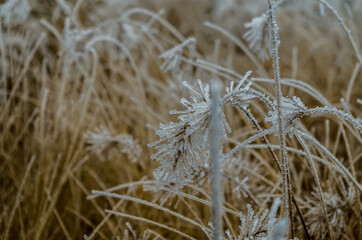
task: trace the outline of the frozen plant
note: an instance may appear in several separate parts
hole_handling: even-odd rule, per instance
[[[220,116],[222,111],[222,100],[220,96],[221,87],[221,83],[214,80],[211,84],[211,118],[209,132],[210,130],[210,147],[209,145],[210,153],[211,165],[212,177],[211,181],[212,201],[212,214],[215,240],[222,240],[222,225],[223,203],[223,198],[222,179],[223,169],[221,155],[222,150],[221,143],[222,145],[220,134],[222,128],[223,128],[222,124],[220,120]]]
[[[283,111],[281,111],[283,129],[284,129],[285,133],[290,133],[294,132],[298,122],[303,116],[308,114],[307,108],[304,105],[300,98],[299,98],[295,96],[294,95],[292,99],[286,97],[282,97],[281,102],[281,106],[280,106]],[[273,104],[274,105],[274,109],[269,112],[268,116],[265,117],[265,122],[271,122],[275,128],[276,130],[278,127],[278,119],[277,104],[275,100]]]
[[[20,24],[26,21],[28,17],[31,10],[31,8],[28,2],[28,0],[10,0],[0,6],[0,13],[1,19],[3,19],[5,25],[8,25],[15,24],[13,25]]]
[[[216,19],[220,19],[223,17],[224,17],[232,10],[236,7],[237,7],[236,2],[236,0],[215,0],[214,3],[214,16]]]
[[[63,12],[69,16],[73,15],[72,14],[72,9],[70,5],[69,7],[69,4],[64,0],[56,0],[56,1]]]
[[[340,192],[335,189],[331,189],[327,192],[323,192],[329,220],[331,227],[331,233],[334,239],[342,238],[347,231],[347,230],[358,226],[358,222],[357,219],[360,212],[355,207],[355,202],[357,195],[355,188],[341,183],[339,186]],[[324,212],[319,206],[319,196],[315,190],[310,198],[309,196],[303,208],[306,210],[306,219],[308,219],[307,224],[312,235],[319,239],[324,239],[328,231],[328,227],[324,219]]]
[[[111,151],[115,149],[124,154],[126,154],[129,159],[133,162],[137,162],[140,158],[142,153],[142,149],[137,140],[134,139],[131,135],[127,134],[120,134],[116,136],[112,136],[107,129],[103,126],[93,132],[88,132],[85,137],[86,138],[86,142],[89,146],[87,148],[88,151],[98,156],[102,160],[104,159],[104,155],[108,155]]]
[[[283,218],[277,218],[277,213],[282,200],[278,198],[274,200],[271,208],[265,210],[259,214],[255,214],[254,210],[250,204],[247,204],[247,214],[245,215],[241,213],[239,215],[240,219],[239,232],[238,236],[234,237],[228,229],[226,232],[227,238],[222,239],[229,240],[287,240],[286,236],[288,231],[288,226],[287,219]],[[210,240],[214,238],[214,232],[210,232],[203,230]],[[211,229],[213,229],[213,225],[211,224]]]
[[[190,37],[183,42],[162,53],[159,57],[159,58],[164,59],[164,63],[161,65],[161,69],[165,71],[173,70],[177,72],[177,71],[181,70],[179,69],[183,52],[187,48],[189,49],[191,54],[193,53],[195,46],[196,42],[195,38],[191,37]]]
[[[211,109],[210,88],[208,84],[204,85],[198,80],[199,91],[197,91],[187,82],[183,83],[193,94],[190,101],[184,98],[181,99],[181,102],[186,109],[182,111],[172,110],[169,114],[178,114],[179,121],[175,123],[163,124],[161,123],[159,128],[156,132],[160,139],[150,144],[149,147],[154,147],[158,151],[151,157],[159,161],[160,165],[154,172],[156,179],[169,183],[175,183],[178,187],[182,187],[187,183],[192,181],[193,176],[200,170],[200,166],[207,160],[208,143],[209,129],[211,117]],[[220,119],[223,126],[221,133],[222,138],[226,138],[226,132],[232,132],[226,120],[223,112],[220,112]]]
[[[269,59],[272,53],[272,44],[269,32],[268,23],[268,14],[264,12],[261,16],[255,17],[249,22],[245,23],[244,26],[247,30],[242,37],[249,42],[249,46],[253,51],[257,53],[259,58],[263,61]],[[275,3],[275,8],[282,4],[285,0],[281,0]]]
[[[173,186],[163,184],[157,181],[152,181],[154,182],[148,182],[144,184],[143,183],[143,187],[144,191],[152,191],[153,193],[153,198],[152,202],[155,203],[157,202],[161,205],[159,206],[164,206],[167,201],[170,205],[172,204],[172,200],[178,195],[174,193],[175,192],[164,190],[167,189],[172,189]]]
[[[240,226],[240,232],[237,240],[256,239],[264,240],[269,239],[278,239],[273,237],[277,235],[282,236],[286,235],[288,230],[288,225],[284,220],[280,220],[278,226],[277,223],[278,219],[276,217],[279,206],[282,203],[278,197],[274,202],[270,210],[266,209],[261,215],[255,215],[254,211],[249,203],[247,206],[248,212],[246,216],[240,214],[241,225]],[[284,237],[280,239],[285,239]]]
[[[251,89],[252,83],[248,79],[252,72],[250,71],[249,71],[244,74],[235,87],[235,81],[231,81],[230,86],[226,88],[226,93],[223,98],[223,101],[230,104],[235,107],[236,107],[245,112],[246,112],[249,106],[254,98],[258,99],[266,104],[269,108],[270,109],[274,109],[274,107],[268,96],[267,96],[263,93],[252,88]]]
[[[58,54],[65,57],[70,62],[68,63],[73,63],[77,61],[82,60],[89,64],[89,53],[86,45],[90,38],[94,36],[94,29],[81,29],[74,27],[74,23],[71,17],[66,17],[64,25],[63,33],[60,33],[54,26],[44,19],[40,22],[52,32],[59,42],[61,46],[60,50]]]
[[[258,54],[258,56],[261,60],[265,60],[270,58],[272,45],[271,47],[271,41],[269,37],[268,26],[268,16],[265,14],[260,15],[262,16],[255,17],[249,22],[244,24],[244,27],[248,29],[243,36],[245,40],[249,41],[249,46],[252,50]]]

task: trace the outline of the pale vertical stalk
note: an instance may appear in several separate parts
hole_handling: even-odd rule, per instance
[[[267,0],[268,6],[269,11],[268,12],[269,23],[270,29],[270,38],[272,41],[272,53],[274,73],[275,85],[275,89],[277,101],[278,125],[278,131],[280,146],[280,157],[282,160],[282,176],[283,202],[282,207],[284,216],[289,218],[289,222],[288,226],[289,230],[288,237],[290,238],[294,238],[293,227],[292,207],[291,202],[291,191],[289,179],[289,170],[286,149],[285,136],[283,127],[282,116],[281,101],[282,95],[280,79],[279,59],[278,52],[280,42],[278,38],[279,38],[278,27],[276,20],[275,11],[275,3],[271,0]]]
[[[223,207],[222,174],[222,166],[221,159],[219,155],[221,151],[221,134],[220,132],[222,127],[220,122],[221,100],[220,93],[221,87],[219,82],[213,81],[211,84],[211,111],[210,134],[210,155],[211,161],[212,179],[211,183],[212,197],[212,213],[214,232],[214,240],[222,240],[222,211]]]

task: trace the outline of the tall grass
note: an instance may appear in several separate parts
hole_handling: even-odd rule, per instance
[[[309,0],[208,1],[196,0],[107,1],[67,0],[48,1],[28,0],[7,0],[0,5],[0,198],[0,239],[161,239],[362,239],[361,192],[362,125],[361,28],[362,5],[357,1]]]

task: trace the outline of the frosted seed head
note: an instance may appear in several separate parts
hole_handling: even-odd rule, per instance
[[[28,18],[31,8],[28,2],[28,0],[10,0],[0,6],[0,15],[6,25],[15,25],[20,24],[26,21]]]
[[[87,132],[85,136],[85,140],[88,145],[86,149],[89,153],[94,154],[98,156],[100,160],[110,159],[111,155],[123,153],[133,162],[139,161],[142,153],[142,149],[137,140],[134,139],[131,135],[127,134],[120,134],[115,136],[111,136],[110,132],[103,126],[102,126],[94,131]]]
[[[208,147],[208,139],[209,127],[211,118],[210,113],[211,106],[210,91],[209,85],[203,83],[199,80],[197,90],[187,82],[183,83],[192,92],[192,102],[184,98],[180,100],[186,109],[182,111],[174,110],[170,111],[171,114],[179,114],[177,123],[161,124],[159,129],[155,132],[161,139],[148,145],[155,148],[158,152],[151,156],[161,164],[154,172],[155,178],[166,183],[173,183],[178,187],[182,187],[187,183],[192,182],[192,178],[200,172],[200,168],[208,159],[205,151]],[[222,138],[226,138],[226,132],[230,130],[229,126],[226,121],[224,113],[220,111],[220,118],[223,124]]]
[[[292,134],[296,130],[297,124],[301,118],[305,115],[309,114],[308,112],[308,108],[304,106],[304,105],[300,98],[299,98],[295,96],[291,99],[286,97],[282,97],[281,101],[281,105],[280,107],[282,118],[282,123],[286,134],[288,133]],[[273,106],[273,108],[265,118],[265,122],[270,122],[274,125],[272,126],[278,127],[278,118],[277,103],[278,102],[274,101]]]
[[[244,27],[248,29],[244,35],[243,36],[245,40],[249,42],[249,46],[252,50],[258,54],[258,56],[261,60],[265,60],[269,59],[271,55],[271,51],[272,47],[270,38],[268,30],[268,18],[266,14],[262,14],[262,15],[258,17],[254,17],[251,21],[245,24],[244,23]]]

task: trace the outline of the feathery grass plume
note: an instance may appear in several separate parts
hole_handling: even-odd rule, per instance
[[[285,134],[283,123],[283,113],[284,109],[282,105],[282,94],[280,80],[279,57],[279,47],[280,43],[279,39],[279,29],[276,21],[275,10],[275,4],[273,0],[267,0],[269,12],[268,11],[269,21],[270,37],[272,41],[272,53],[274,73],[277,109],[278,129],[278,133],[280,145],[280,157],[282,164],[282,172],[283,180],[282,184],[283,192],[283,210],[284,216],[289,218],[289,232],[288,237],[292,238],[294,237],[293,220],[292,208],[291,199],[291,190],[289,172],[289,167],[286,149]]]
[[[230,103],[235,106],[239,106],[241,108],[247,108],[251,102],[251,101],[255,96],[256,95],[249,94],[247,93],[250,88],[251,84],[251,82],[250,82],[245,86],[242,89],[242,86],[246,81],[251,74],[251,70],[245,73],[245,74],[240,80],[238,84],[234,87],[235,83],[234,81],[231,81],[229,87],[226,87],[226,94],[223,98],[226,103]]]
[[[86,235],[85,239],[207,239],[217,228],[216,224],[209,226],[205,223],[212,220],[212,165],[210,161],[210,141],[212,103],[210,89],[204,91],[210,95],[208,99],[193,79],[208,83],[210,79],[220,80],[227,88],[222,94],[222,108],[219,128],[223,144],[220,153],[222,160],[223,238],[243,240],[252,238],[286,240],[289,222],[280,208],[275,216],[276,222],[269,228],[263,214],[275,197],[283,197],[279,135],[278,102],[273,90],[275,79],[270,77],[270,62],[262,63],[240,33],[247,17],[264,13],[264,1],[214,0],[227,10],[219,17],[214,17],[213,1],[57,0],[53,1],[27,0],[32,9],[26,20],[18,24],[0,14],[0,194],[0,239],[76,239]],[[316,0],[293,1],[277,13],[284,29],[280,34],[283,44],[279,54],[282,74],[293,78],[279,79],[284,92],[280,96],[281,117],[288,154],[295,228],[295,236],[304,239],[321,238],[362,239],[361,187],[361,100],[360,63],[355,57],[357,51],[352,47],[345,31],[327,6]],[[177,179],[170,181],[148,180],[155,168],[145,166],[169,164],[170,168],[164,171],[176,176],[173,164],[182,158],[175,157],[186,144],[182,157],[195,162],[196,171],[191,167],[190,180],[183,189],[175,188]],[[358,38],[361,6],[357,0],[324,0],[341,8],[337,13],[348,17],[344,20],[359,49]],[[164,149],[143,149],[155,136],[153,127],[161,122],[168,129],[155,147],[164,145]],[[195,39],[169,55],[168,59],[159,56],[191,38]],[[170,162],[161,163],[151,159],[152,151]],[[240,234],[239,212],[243,213],[245,235]],[[180,104],[183,83],[191,89]],[[113,126],[123,131],[95,129],[100,125]],[[91,189],[102,189],[105,193],[86,197]],[[318,3],[323,5],[326,13],[323,19],[319,16]],[[36,159],[28,173],[27,164],[32,155]],[[139,159],[140,149],[144,150],[141,161],[131,165],[132,159]],[[224,123],[226,116],[233,132],[229,134]],[[140,141],[138,150],[132,150],[132,144]],[[189,162],[176,169],[184,172]],[[185,110],[170,112],[178,115],[169,115],[169,109]],[[2,0],[3,6],[15,0]],[[49,36],[41,35],[46,27]],[[212,18],[214,23],[201,24]],[[253,77],[245,71],[253,69]],[[226,2],[235,3],[232,8]]]
[[[8,1],[0,6],[0,18],[3,19],[3,23],[6,25],[14,25],[21,24],[27,20],[30,12],[31,8],[28,2],[28,0],[8,0]]]
[[[245,23],[244,26],[248,30],[244,33],[243,38],[249,43],[248,47],[258,54],[258,57],[263,61],[268,60],[272,54],[272,43],[269,32],[268,25],[268,14],[264,12],[261,16],[255,17],[249,22]],[[274,5],[277,7],[285,1],[281,0]]]
[[[131,135],[127,134],[120,134],[112,137],[108,130],[103,126],[100,127],[93,132],[89,132],[85,134],[86,142],[89,146],[87,148],[88,151],[98,156],[102,160],[104,160],[104,157],[109,158],[110,154],[120,152],[127,155],[128,158],[133,162],[138,162],[140,159],[142,153],[142,149],[137,140],[134,139]]]
[[[226,93],[223,97],[224,103],[229,103],[233,106],[236,107],[245,112],[247,112],[249,106],[254,98],[258,99],[262,102],[265,103],[270,110],[274,111],[276,108],[273,103],[265,93],[256,90],[252,88],[251,89],[252,83],[248,78],[251,74],[251,71],[248,71],[240,80],[236,87],[233,86],[235,85],[234,81],[231,81],[230,86],[226,88]],[[248,79],[248,83],[243,87],[242,86]],[[251,115],[247,116],[250,117]]]
[[[243,36],[244,39],[249,42],[249,46],[253,51],[257,53],[259,58],[264,61],[270,58],[271,52],[272,47],[270,37],[269,39],[268,24],[268,18],[267,14],[262,14],[262,15],[258,17],[254,17],[251,21],[244,24],[244,27],[248,29]]]
[[[171,122],[167,125],[161,123],[159,128],[156,132],[160,139],[148,145],[150,147],[156,147],[157,153],[153,154],[152,158],[159,161],[160,165],[154,172],[156,179],[169,183],[173,183],[180,187],[184,186],[186,183],[191,182],[194,175],[199,172],[200,168],[207,159],[206,154],[208,147],[209,130],[211,117],[210,112],[211,107],[210,88],[208,84],[203,85],[200,79],[198,80],[199,92],[194,89],[187,81],[183,84],[194,94],[191,96],[192,102],[182,97],[181,102],[186,109],[181,111],[173,110],[169,114],[178,114],[179,122]],[[226,132],[232,132],[226,120],[223,112],[219,112],[222,124],[221,137],[226,138]]]
[[[327,192],[323,192],[329,220],[331,227],[331,234],[334,239],[347,238],[353,238],[352,234],[359,227],[358,218],[361,213],[359,211],[355,206],[356,196],[355,188],[347,186],[341,180],[338,189],[331,189]],[[306,197],[306,202],[302,207],[306,212],[305,217],[308,228],[313,237],[319,239],[323,239],[326,237],[328,230],[327,224],[324,220],[324,213],[319,204],[319,195],[316,190],[315,190],[310,197]]]
[[[308,110],[303,103],[300,98],[299,98],[295,96],[294,95],[292,99],[286,97],[282,97],[280,105],[280,108],[284,110],[282,112],[281,110],[282,125],[285,132],[285,134],[290,133],[292,137],[293,132],[295,132],[297,125],[299,121],[304,115],[308,115]],[[268,116],[265,117],[265,122],[271,122],[276,129],[277,129],[279,124],[278,119],[277,103],[276,99],[273,103],[274,107],[274,110],[269,111]]]
[[[298,122],[302,117],[317,114],[321,114],[325,113],[333,115],[342,119],[349,123],[356,128],[359,133],[362,134],[362,127],[361,123],[350,114],[336,108],[328,106],[311,108],[307,108],[304,104],[299,97],[293,96],[293,98],[291,99],[287,97],[282,97],[281,102],[281,106],[284,110],[282,113],[282,123],[284,128],[285,134],[289,133],[292,138],[294,132],[298,129]],[[270,110],[268,114],[265,118],[265,122],[271,122],[276,129],[278,125],[277,103],[275,99]]]
[[[274,201],[270,211],[267,209],[260,215],[255,215],[253,210],[250,204],[247,205],[248,212],[247,216],[240,215],[241,222],[240,229],[240,233],[237,239],[262,239],[260,240],[269,239],[286,239],[284,235],[287,235],[288,230],[288,226],[287,219],[282,219],[278,220],[277,213],[279,206],[281,202],[279,198],[274,200]]]
[[[247,213],[246,215],[239,213],[240,222],[239,228],[239,232],[238,236],[234,237],[231,233],[229,229],[225,232],[228,240],[249,240],[253,239],[260,240],[287,240],[288,238],[286,237],[288,230],[288,226],[287,219],[283,218],[278,218],[277,215],[278,209],[281,202],[279,198],[276,198],[273,203],[271,208],[264,211],[259,215],[255,214],[254,210],[250,204],[247,204]],[[215,238],[214,228],[212,224],[211,224],[213,232],[209,233],[205,230],[204,230],[210,240]]]

